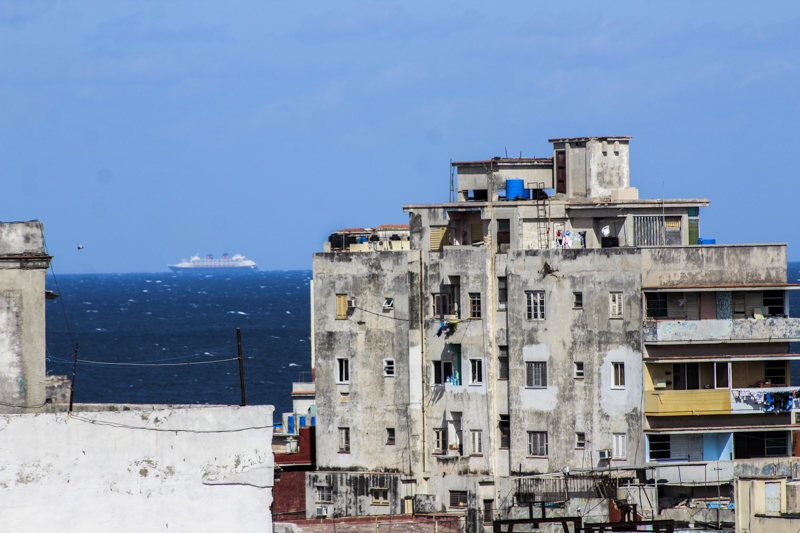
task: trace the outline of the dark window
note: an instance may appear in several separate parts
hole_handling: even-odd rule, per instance
[[[449,491],[450,501],[450,507],[462,508],[467,506],[468,502],[468,495],[467,491]]]
[[[673,390],[696,390],[700,389],[699,372],[699,363],[675,363],[673,366]]]
[[[452,362],[448,361],[433,361],[434,379],[434,384],[443,384],[447,382],[447,379],[453,377],[453,366]]]
[[[508,346],[499,346],[498,369],[498,379],[509,379],[509,369]]]
[[[667,460],[671,458],[670,451],[670,435],[649,435],[650,456],[650,460]]]
[[[583,308],[583,305],[582,292],[573,292],[573,308]]]
[[[556,151],[556,193],[566,193],[566,156],[565,151]]]
[[[585,439],[585,433],[581,432],[577,432],[579,433],[576,433],[576,449],[584,449],[586,440]]]
[[[509,415],[500,415],[499,427],[500,439],[500,448],[504,448],[506,449],[510,447],[510,424]]]
[[[769,381],[773,385],[786,385],[786,365],[784,361],[765,361],[765,381]]]
[[[583,379],[584,377],[584,363],[582,362],[575,362],[574,365],[574,377],[577,378]]]
[[[507,309],[507,277],[498,277],[498,309]]]
[[[497,251],[500,253],[505,253],[509,247],[510,243],[510,223],[509,219],[497,219],[497,240],[498,246]]]
[[[451,314],[451,295],[447,293],[443,293],[439,294],[433,294],[434,302],[434,315],[439,317]]]
[[[337,359],[338,366],[337,381],[340,383],[345,383],[349,382],[349,360],[344,358]]]
[[[668,315],[668,295],[665,293],[645,293],[646,302],[647,318],[666,318]]]
[[[725,362],[726,363],[715,363],[715,376],[716,374],[715,388],[728,388],[729,384],[728,375],[728,371],[729,363]]]
[[[386,441],[386,445],[394,445],[395,443],[395,428],[387,428],[386,431],[387,438]]]
[[[471,369],[471,384],[483,384],[483,367],[481,359],[470,359]]]
[[[488,524],[492,523],[493,519],[493,500],[483,500],[483,504],[484,524]]]
[[[784,300],[784,291],[771,290],[771,291],[763,291],[763,306],[767,308],[767,316],[785,315]]]
[[[470,318],[481,318],[481,297],[480,293],[469,293],[470,305]]]
[[[788,440],[788,433],[784,431],[775,431],[771,432],[750,432],[734,433],[734,459],[762,458],[767,457],[783,457],[788,456],[787,450]]]

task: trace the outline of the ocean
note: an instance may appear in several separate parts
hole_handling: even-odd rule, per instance
[[[238,366],[237,357],[236,328],[241,328],[247,404],[274,404],[278,422],[280,413],[291,411],[291,382],[310,380],[310,289],[311,271],[278,271],[210,275],[177,273],[57,275],[58,288],[49,270],[46,287],[61,294],[61,299],[46,301],[47,339],[47,372],[54,375],[72,375],[73,341],[79,345],[79,361],[75,383],[75,402],[185,404],[239,404],[241,400]],[[800,291],[790,291],[790,315],[800,318]],[[789,263],[789,283],[800,283],[800,263]],[[800,362],[792,362],[791,383],[800,384]],[[796,342],[791,351],[799,354],[800,347]]]
[[[228,274],[189,274],[179,273],[57,275],[58,288],[49,270],[46,288],[62,295],[60,299],[46,301],[47,357],[47,374],[73,376],[73,340],[78,346],[78,365],[75,383],[74,402],[185,404],[241,404],[238,361],[238,357],[236,328],[241,328],[246,397],[247,404],[275,405],[277,422],[281,413],[291,411],[291,382],[310,379],[310,287],[311,271],[275,271]]]

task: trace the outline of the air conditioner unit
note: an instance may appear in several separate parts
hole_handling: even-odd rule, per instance
[[[327,517],[327,508],[325,507],[317,507],[316,510],[316,515],[318,518],[322,518]]]
[[[348,309],[352,309],[356,308],[356,297],[355,299],[354,297],[349,299],[347,304],[348,308]]]
[[[611,459],[611,450],[600,450],[598,451],[599,455],[599,459],[602,460],[606,460]]]

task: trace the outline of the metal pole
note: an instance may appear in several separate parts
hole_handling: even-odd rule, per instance
[[[244,375],[243,366],[242,345],[241,340],[241,329],[237,328],[238,357],[239,371],[240,378],[241,398],[241,406],[246,406],[245,389]]]
[[[73,410],[73,405],[75,385],[76,370],[78,358],[78,349],[79,343],[76,343],[75,347],[73,373],[71,386],[70,391],[70,399],[69,412],[71,413]]]

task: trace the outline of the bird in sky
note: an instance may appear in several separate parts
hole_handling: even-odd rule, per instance
[[[84,246],[83,245],[79,243],[77,246],[78,250],[80,250],[84,248]]]

